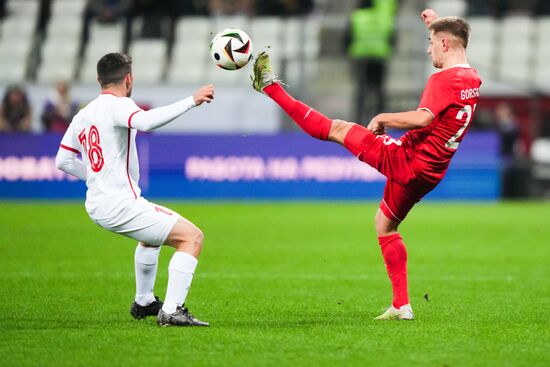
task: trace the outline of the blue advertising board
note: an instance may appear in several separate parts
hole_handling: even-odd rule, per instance
[[[140,187],[145,198],[200,199],[380,199],[386,178],[369,166],[359,161],[344,148],[335,144],[317,141],[303,134],[272,135],[180,135],[142,134],[137,137],[137,144],[140,160]],[[55,156],[62,136],[46,134],[42,135],[0,135],[0,198],[85,198],[85,184],[66,175],[55,168]],[[497,134],[470,132],[459,149],[444,180],[428,197],[438,199],[492,200],[499,197],[500,187],[499,141]]]

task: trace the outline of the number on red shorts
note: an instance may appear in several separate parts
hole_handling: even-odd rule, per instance
[[[88,157],[91,167],[94,172],[100,172],[104,164],[104,160],[101,146],[100,145],[100,136],[96,126],[92,125],[89,130],[87,137],[86,134],[86,130],[84,130],[80,133],[78,137],[79,141],[84,148],[87,152]]]

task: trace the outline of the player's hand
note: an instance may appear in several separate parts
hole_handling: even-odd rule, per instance
[[[370,122],[367,127],[368,131],[369,130],[376,135],[383,135],[386,133],[385,126],[381,120],[379,118],[380,115],[376,115]]]
[[[197,90],[197,91],[193,96],[195,103],[196,106],[200,106],[203,102],[210,103],[214,98],[214,94],[215,90],[214,85],[210,84],[204,86]]]
[[[427,28],[435,19],[436,19],[440,16],[432,9],[425,9],[421,14],[421,18],[424,22]]]

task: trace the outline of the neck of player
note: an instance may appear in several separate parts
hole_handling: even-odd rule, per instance
[[[127,90],[124,84],[120,84],[116,85],[109,85],[104,88],[101,89],[102,93],[104,94],[109,93],[107,94],[112,94],[118,97],[126,97],[127,95]]]
[[[445,60],[442,67],[442,71],[448,69],[457,65],[461,65],[468,64],[466,53],[464,49],[459,49],[461,50],[456,50],[448,53],[446,56]]]

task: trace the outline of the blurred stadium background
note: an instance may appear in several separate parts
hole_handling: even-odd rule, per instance
[[[550,53],[550,6],[547,1],[525,0],[435,0],[385,1],[396,5],[389,40],[390,54],[381,59],[379,89],[364,86],[363,65],[349,56],[350,18],[362,1],[223,0],[201,1],[101,0],[0,0],[0,93],[3,97],[0,142],[0,198],[83,198],[84,186],[55,171],[54,158],[62,133],[77,109],[98,94],[95,69],[96,62],[106,52],[125,51],[133,57],[135,79],[134,100],[145,108],[157,107],[187,96],[203,83],[214,83],[218,89],[215,103],[193,111],[158,132],[143,135],[138,140],[142,170],[142,184],[145,196],[179,198],[379,198],[385,179],[358,162],[340,147],[322,144],[300,134],[271,101],[250,89],[250,66],[234,73],[215,68],[209,57],[209,40],[221,29],[229,27],[241,28],[251,35],[256,51],[269,50],[274,66],[293,94],[330,116],[365,122],[380,106],[387,111],[414,110],[428,76],[435,71],[426,55],[427,33],[418,15],[423,8],[432,7],[442,15],[463,15],[472,25],[472,39],[468,48],[470,63],[479,70],[485,84],[472,128],[443,183],[430,197],[440,199],[489,199],[550,196],[550,70],[547,66]],[[358,89],[367,96],[360,100],[356,95]]]
[[[118,366],[141,365],[236,366],[549,366],[550,289],[548,204],[538,199],[550,198],[550,1],[544,0],[373,0],[370,4],[349,0],[0,0],[0,265],[3,279],[0,289],[0,352],[5,366]],[[267,49],[292,93],[330,116],[365,122],[378,110],[399,111],[416,108],[426,80],[434,70],[426,54],[428,33],[419,18],[420,10],[430,6],[442,15],[462,15],[471,22],[473,33],[468,58],[484,80],[474,122],[438,188],[410,214],[402,227],[410,250],[410,294],[417,318],[414,323],[371,323],[392,294],[371,222],[386,179],[337,145],[317,141],[297,130],[268,98],[253,91],[249,82],[250,66],[236,73],[217,69],[209,55],[209,41],[216,32],[227,27],[240,27],[252,37],[256,52]],[[104,53],[126,50],[134,58],[134,100],[144,108],[154,108],[188,96],[204,83],[216,84],[216,101],[191,111],[161,130],[138,136],[143,195],[184,214],[204,231],[207,241],[189,298],[190,309],[213,324],[210,329],[156,329],[154,319],[132,322],[127,307],[134,294],[133,240],[98,229],[82,209],[86,186],[55,169],[55,157],[62,135],[74,112],[99,94],[94,65]],[[351,57],[349,50],[356,34],[349,22],[361,4],[384,7],[385,40],[388,51],[381,57]],[[162,250],[155,294],[164,295],[171,250]],[[384,27],[377,23],[365,33],[370,38]],[[531,202],[498,202],[510,198],[535,199]]]

